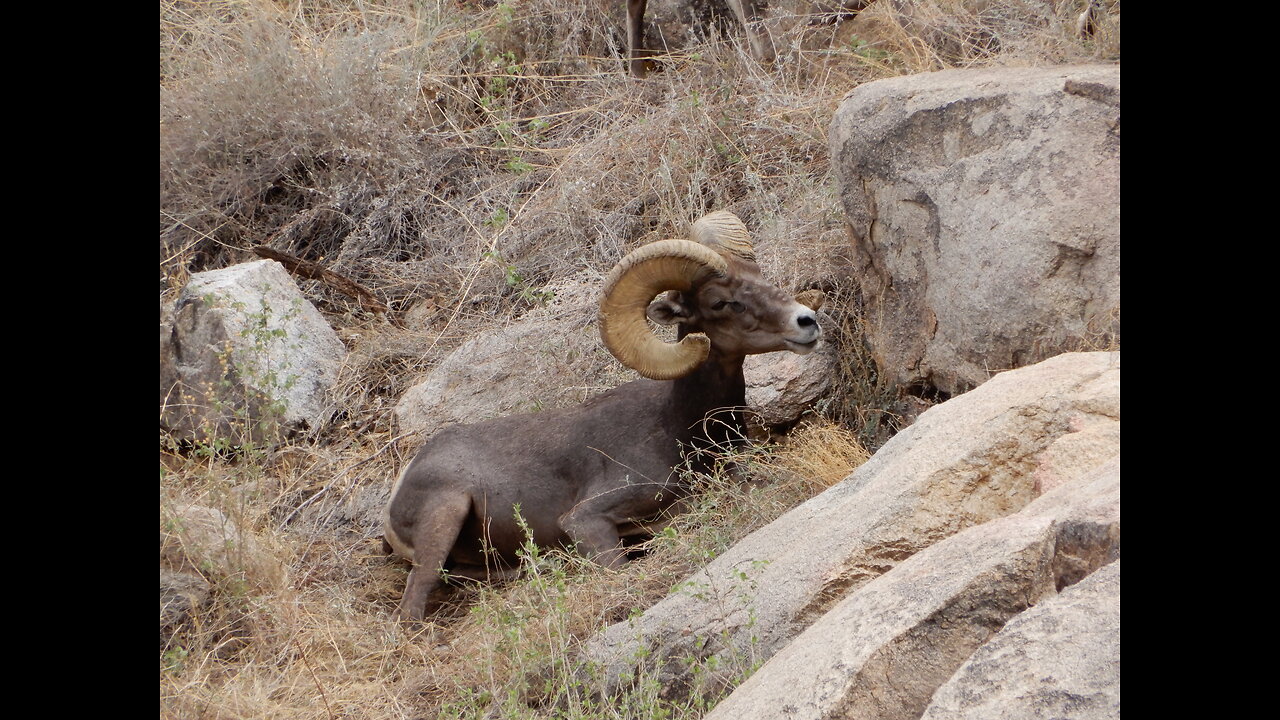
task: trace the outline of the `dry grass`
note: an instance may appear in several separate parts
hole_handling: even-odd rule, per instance
[[[528,549],[522,580],[489,585],[471,583],[447,593],[433,621],[419,630],[399,627],[390,620],[408,569],[381,554],[376,539],[313,511],[308,521],[280,528],[279,504],[305,476],[342,474],[333,466],[295,458],[232,463],[214,459],[178,461],[161,484],[162,566],[197,570],[214,584],[212,599],[194,615],[194,622],[161,644],[161,714],[166,717],[487,717],[491,711],[502,717],[651,717],[663,707],[675,717],[700,717],[702,699],[663,704],[643,682],[628,695],[602,702],[589,675],[577,662],[576,647],[600,628],[647,608],[694,570],[747,534],[851,472],[867,455],[846,429],[816,421],[793,434],[776,452],[758,447],[731,457],[750,482],[724,472],[697,478],[699,489],[689,512],[678,517],[666,532],[648,544],[648,553],[617,572],[603,569],[572,555]],[[190,503],[222,510],[228,521],[212,538],[194,522],[212,514],[190,512]],[[337,489],[328,513],[353,502],[339,500]]]
[[[375,316],[317,281],[299,283],[348,343],[338,419],[322,433],[273,450],[242,448],[238,455],[194,451],[162,437],[160,500],[163,568],[186,571],[209,583],[188,621],[161,637],[162,718],[643,717],[699,717],[698,703],[664,706],[643,681],[632,695],[600,703],[573,663],[576,644],[604,625],[641,610],[737,539],[841,478],[864,458],[890,397],[861,346],[856,297],[841,280],[849,271],[839,203],[828,173],[826,127],[840,97],[860,83],[886,76],[977,64],[1043,64],[1118,57],[1118,3],[1089,44],[1071,35],[1076,3],[923,0],[908,17],[882,1],[849,24],[804,23],[772,69],[753,64],[733,31],[662,58],[665,69],[640,83],[624,74],[623,3],[600,0],[298,2],[294,0],[162,0],[160,7],[160,290],[162,306],[197,272],[252,259],[251,248],[262,244],[317,262],[362,284],[390,307],[389,317]],[[757,249],[768,274],[789,289],[824,287],[842,351],[841,391],[824,410],[834,421],[804,425],[778,446],[735,458],[751,483],[720,474],[703,479],[697,502],[639,560],[614,573],[559,554],[531,556],[522,581],[457,589],[436,621],[413,633],[390,622],[407,570],[380,554],[378,518],[391,481],[418,441],[400,436],[389,410],[411,384],[469,336],[542,309],[548,287],[566,295],[642,242],[679,234],[703,211],[736,210],[757,233]]]
[[[781,445],[764,462],[778,476],[772,480],[788,486],[796,497],[803,499],[816,495],[842,480],[870,457],[870,453],[847,427],[827,421],[822,420],[803,424],[791,432]]]

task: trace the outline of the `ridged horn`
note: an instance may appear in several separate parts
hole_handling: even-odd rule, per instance
[[[800,293],[795,296],[795,301],[815,311],[819,310],[825,303],[826,297],[824,291],[817,289],[809,289]]]
[[[729,211],[717,211],[704,216],[693,224],[691,236],[694,241],[715,249],[720,252],[730,254],[754,262],[756,259],[753,246],[746,226],[739,217]]]
[[[645,377],[658,380],[674,379],[688,374],[701,364],[709,354],[710,340],[703,334],[689,334],[677,343],[665,343],[650,331],[646,318],[646,308],[659,293],[670,290],[687,291],[710,275],[723,276],[728,270],[727,262],[713,249],[688,240],[673,239],[650,243],[628,254],[611,271],[606,279],[599,314],[601,336],[607,348],[621,362]]]

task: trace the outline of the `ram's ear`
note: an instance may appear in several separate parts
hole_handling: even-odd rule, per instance
[[[674,325],[692,320],[692,314],[686,304],[682,293],[673,291],[654,299],[646,308],[646,315],[649,320],[660,325]]]

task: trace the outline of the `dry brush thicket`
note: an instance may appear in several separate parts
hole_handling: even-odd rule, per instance
[[[827,122],[843,93],[874,78],[972,64],[1066,62],[1118,56],[1118,2],[1093,41],[1080,43],[1072,31],[1082,2],[955,2],[875,3],[855,21],[835,25],[835,14],[814,14],[771,68],[752,63],[733,29],[660,59],[663,70],[640,82],[625,74],[625,3],[605,0],[434,0],[345,3],[252,0],[162,1],[160,5],[160,291],[162,308],[195,272],[250,260],[259,245],[315,262],[365,287],[390,309],[376,316],[321,281],[298,281],[349,346],[337,419],[319,435],[274,448],[228,454],[161,441],[162,564],[201,575],[212,587],[181,632],[161,639],[161,710],[164,717],[614,717],[699,716],[699,706],[664,706],[638,678],[634,694],[599,705],[571,666],[575,640],[656,600],[696,564],[849,471],[891,399],[861,350],[856,299],[845,277],[845,237],[827,162]],[[527,582],[461,589],[434,625],[414,634],[389,622],[406,572],[378,552],[376,519],[384,491],[417,442],[397,436],[390,409],[407,388],[475,331],[514,320],[552,298],[545,288],[603,275],[624,253],[644,242],[679,235],[703,212],[731,208],[753,229],[762,266],[784,288],[826,288],[844,359],[842,390],[814,430],[738,459],[752,483],[705,477],[707,492],[643,559],[614,574],[564,556],[536,557]],[[196,549],[188,507],[217,508],[235,530],[232,552],[215,563]]]

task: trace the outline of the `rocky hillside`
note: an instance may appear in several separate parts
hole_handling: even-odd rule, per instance
[[[163,717],[746,717],[769,710],[787,717],[1119,717],[1119,2],[936,1],[770,2],[745,28],[726,2],[667,0],[649,2],[645,78],[628,75],[625,4],[597,0],[346,4],[161,2],[161,711]],[[601,346],[595,317],[603,277],[623,255],[652,240],[683,236],[698,216],[727,208],[745,221],[764,275],[787,291],[823,290],[821,353],[754,355],[745,368],[754,443],[699,476],[687,511],[613,572],[571,555],[528,546],[520,580],[455,584],[423,627],[393,622],[408,568],[381,553],[381,515],[395,477],[425,440],[451,424],[572,405],[635,377]]]

